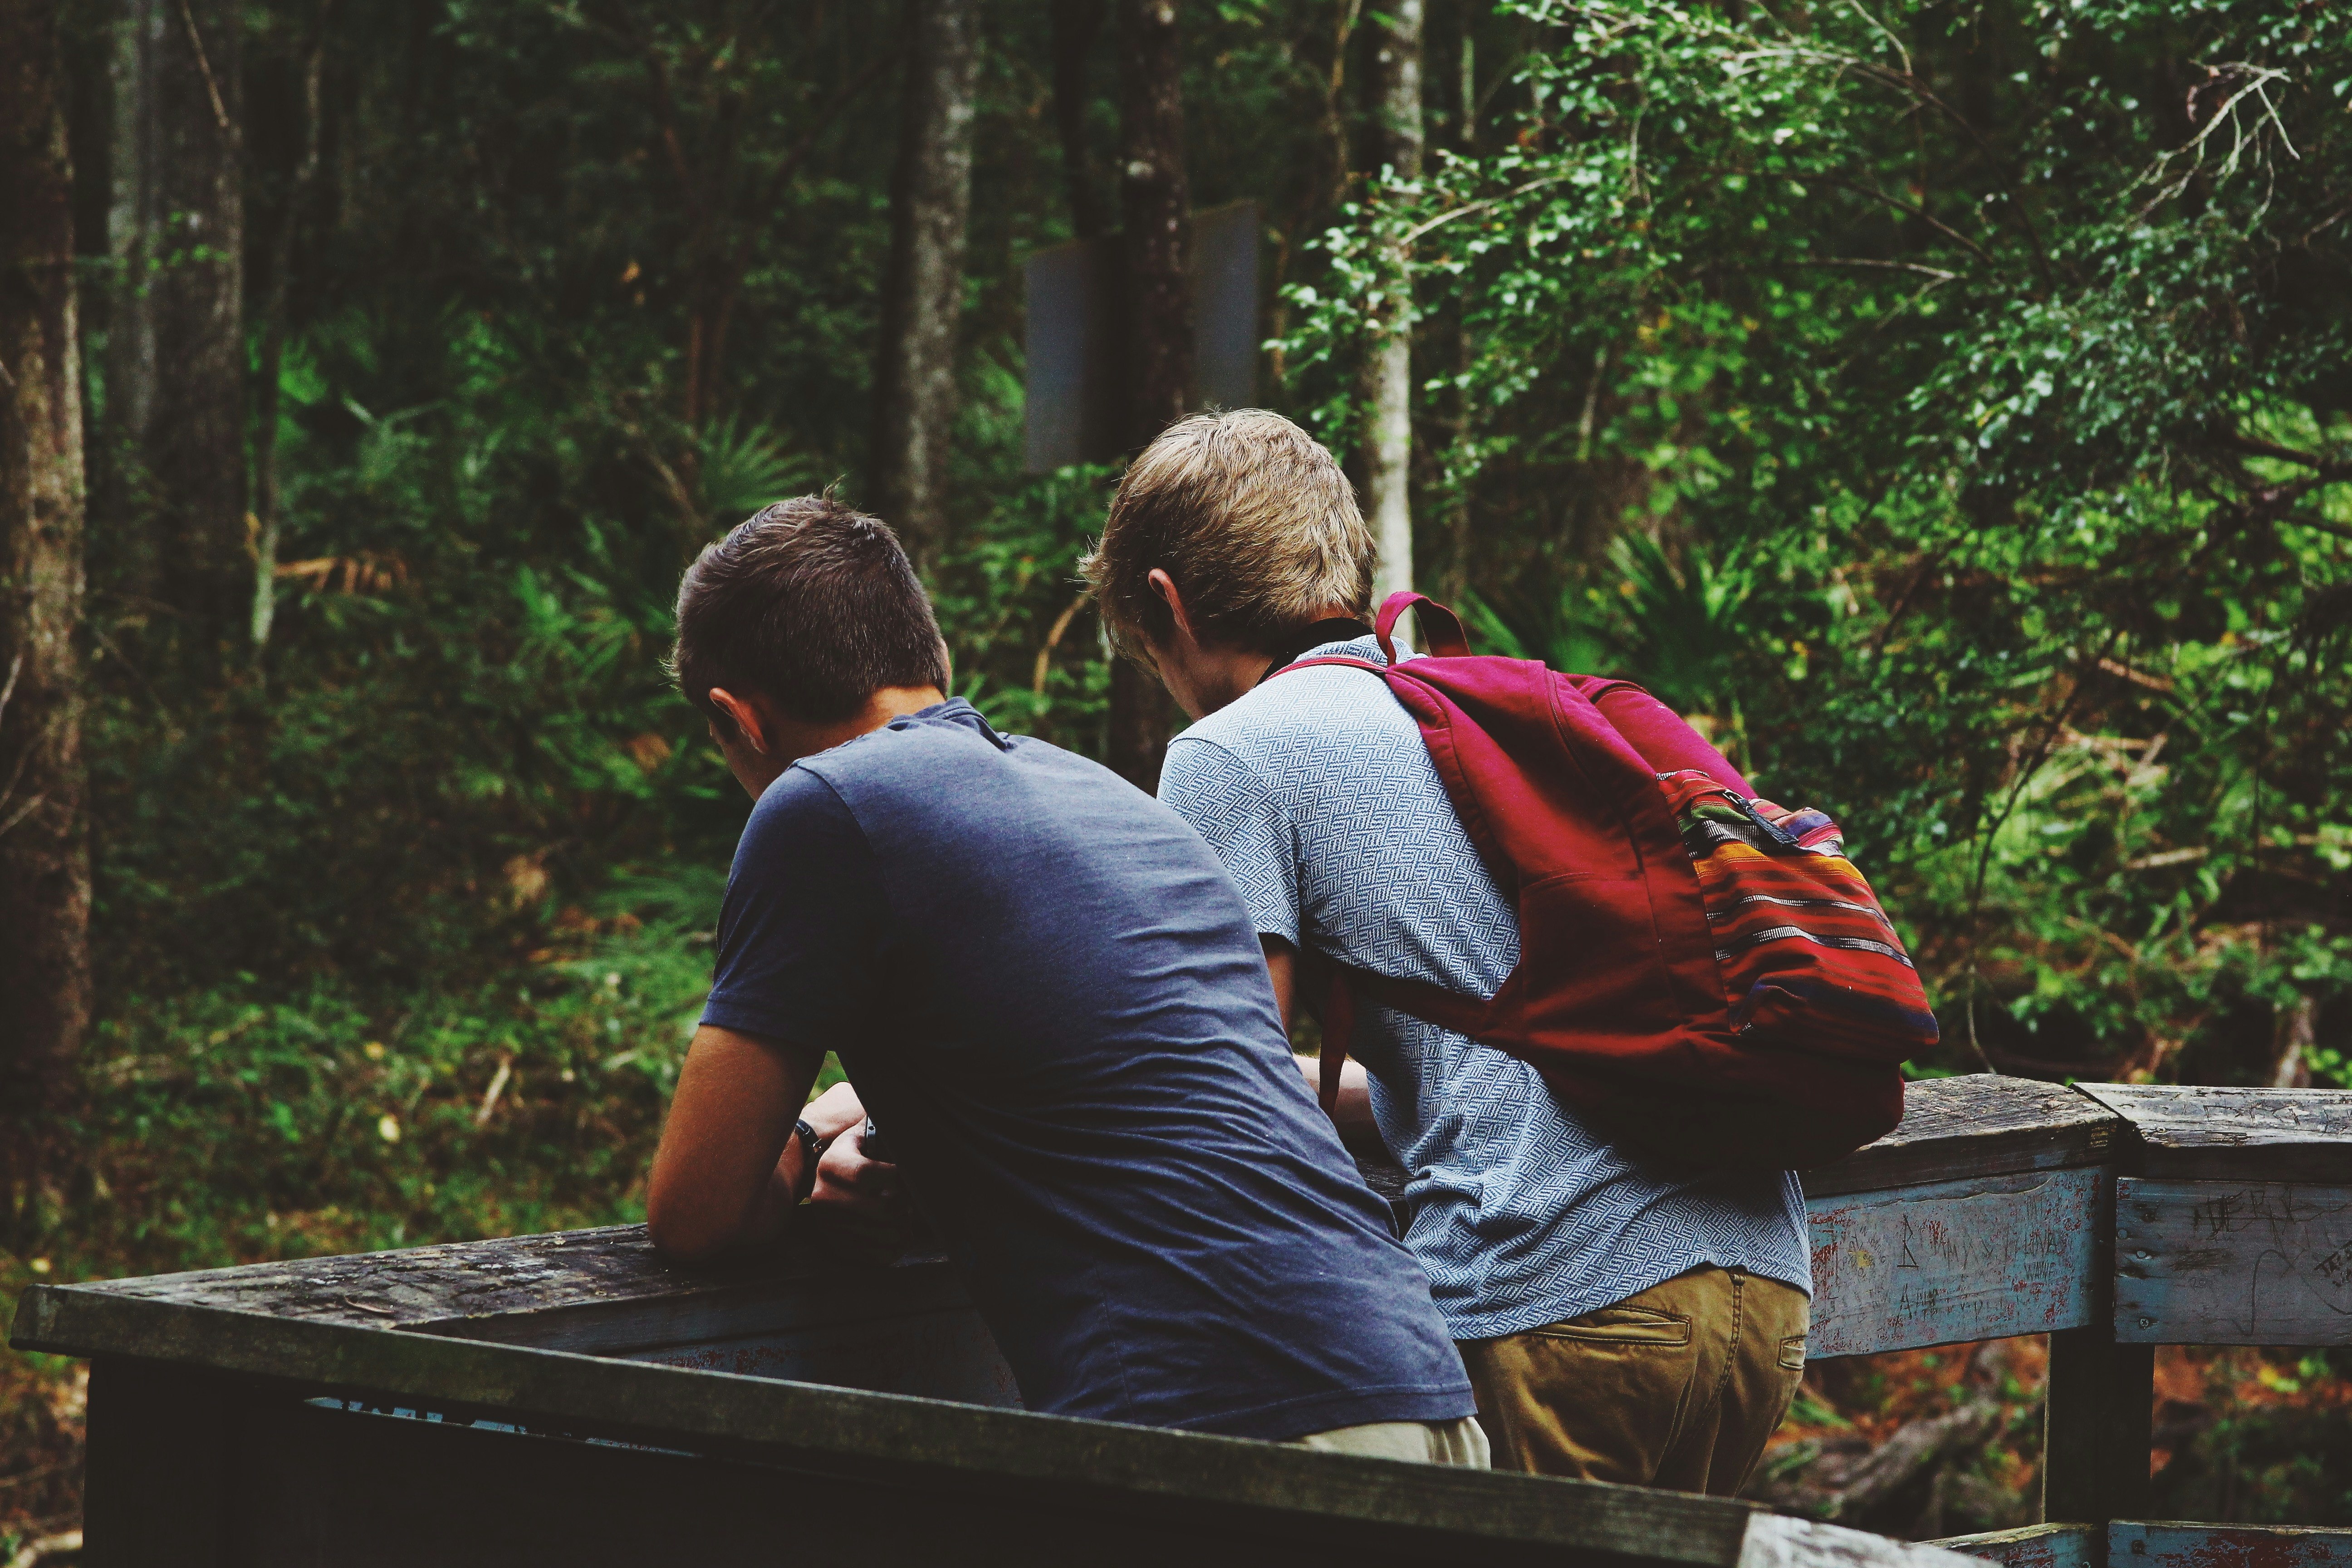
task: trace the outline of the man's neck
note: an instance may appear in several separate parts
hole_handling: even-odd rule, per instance
[[[946,695],[935,686],[877,689],[869,699],[866,707],[853,718],[830,725],[793,726],[787,745],[794,760],[838,746],[866,733],[884,728],[896,719],[946,702]]]
[[[730,755],[738,778],[754,800],[795,763],[887,726],[897,718],[920,711],[948,700],[937,686],[880,688],[872,694],[865,709],[850,719],[827,724],[804,723],[784,716],[764,697],[757,699],[763,725],[771,743],[765,752],[749,754],[740,748]]]

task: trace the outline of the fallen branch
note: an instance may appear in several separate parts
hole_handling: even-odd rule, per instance
[[[1045,694],[1053,655],[1073,619],[1088,603],[1091,594],[1082,593],[1062,612],[1051,627],[1035,658],[1033,689],[1035,695],[1041,698]]]
[[[8,1562],[7,1568],[32,1568],[51,1557],[82,1551],[84,1542],[83,1531],[78,1529],[35,1539],[23,1545]]]
[[[474,1124],[477,1129],[486,1126],[495,1113],[500,1098],[511,1079],[512,1057],[502,1053],[495,1073],[488,1086],[474,1120]]]
[[[1945,1415],[1909,1422],[1862,1462],[1844,1487],[1829,1500],[1822,1517],[1834,1521],[1851,1521],[1864,1517],[1948,1456],[1983,1446],[2001,1419],[2001,1407],[1990,1402],[1971,1402]]]

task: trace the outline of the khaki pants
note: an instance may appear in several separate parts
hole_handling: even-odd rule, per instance
[[[1324,1451],[1485,1469],[1491,1468],[1487,1439],[1475,1418],[1464,1417],[1453,1421],[1426,1423],[1404,1421],[1376,1423],[1312,1434],[1292,1440],[1294,1446]]]
[[[1794,1287],[1739,1271],[1703,1266],[1602,1310],[1525,1333],[1459,1344],[1475,1391],[1479,1418],[1492,1442],[1494,1468],[1727,1496],[1738,1492],[1790,1405],[1801,1377],[1811,1311],[1808,1298]]]

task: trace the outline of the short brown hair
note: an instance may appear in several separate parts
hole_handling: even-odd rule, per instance
[[[714,721],[728,722],[708,695],[712,688],[764,693],[790,717],[806,723],[833,723],[854,718],[880,688],[948,685],[947,658],[930,603],[897,537],[884,522],[823,495],[799,498],[770,505],[703,550],[682,577],[676,610],[676,642],[669,666],[685,697]]]
[[[1130,463],[1111,505],[1100,541],[1081,565],[1115,646],[1133,658],[1150,661],[1143,639],[1165,643],[1172,632],[1172,612],[1148,583],[1150,571],[1164,568],[1181,589],[1196,637],[1274,653],[1288,637],[1335,609],[1368,616],[1378,551],[1350,485],[1331,454],[1293,422],[1269,411],[1248,409],[1188,417],[1167,429]]]

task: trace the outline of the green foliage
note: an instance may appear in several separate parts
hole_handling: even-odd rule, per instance
[[[376,1010],[349,984],[321,977],[290,993],[246,974],[191,996],[134,1005],[105,1021],[89,1061],[85,1119],[73,1131],[93,1155],[74,1223],[58,1230],[54,1264],[67,1277],[105,1271],[109,1261],[131,1256],[159,1270],[640,1219],[643,1174],[708,980],[709,902],[697,895],[690,918],[573,931],[508,973],[461,994],[418,994],[398,1010]]]
[[[1189,167],[1196,205],[1260,202],[1270,289],[1260,396],[1353,452],[1360,353],[1391,237],[1413,241],[1420,579],[1455,578],[1482,647],[1641,679],[1700,723],[1776,798],[1838,815],[1932,981],[1948,1044],[1919,1074],[1998,1065],[2042,1074],[2267,1082],[2282,1064],[2352,1089],[2352,759],[2346,756],[2352,524],[2352,34],[2309,0],[1907,0],[1830,6],[1520,3],[1431,10],[1429,172],[1411,184],[1359,175],[1365,11],[1311,0],[1231,0],[1185,10]],[[285,565],[270,645],[221,665],[149,600],[127,519],[94,513],[89,659],[100,1027],[68,1142],[82,1165],[23,1215],[0,1295],[45,1277],[136,1272],[636,1218],[646,1163],[698,994],[742,797],[660,670],[678,570],[723,527],[772,499],[832,484],[860,499],[887,221],[897,21],[887,7],[448,4],[338,12],[328,51],[327,179],[297,228],[277,428]],[[1100,753],[1108,668],[1074,575],[1117,469],[1020,473],[1024,257],[1070,236],[1073,184],[1115,211],[1116,28],[1089,61],[1086,168],[1069,170],[1053,123],[1046,6],[993,8],[983,54],[950,542],[929,569],[961,692],[1003,726]],[[2278,1405],[2218,1417],[2158,1480],[2177,1516],[2344,1518],[2341,1415]],[[249,321],[299,144],[299,54],[316,7],[247,6]],[[107,11],[78,8],[76,157],[90,220],[105,211]],[[0,1443],[70,1455],[42,1395],[0,1377]],[[108,264],[89,239],[87,372],[102,453]],[[1801,1414],[1821,1427],[1887,1412],[1877,1385]],[[2021,1435],[1981,1478],[2014,1492],[2032,1444]]]
[[[1776,798],[1818,802],[1845,821],[1932,979],[1954,1066],[1993,1058],[2026,1071],[2267,1080],[2312,1022],[2352,1011],[2344,665],[2352,520],[2352,265],[2342,209],[2352,43],[2310,7],[2279,4],[1955,6],[1934,0],[1811,11],[1527,3],[1516,133],[1441,161],[1424,181],[1370,192],[1323,240],[1328,278],[1290,289],[1297,363],[1342,366],[1363,337],[1383,240],[1413,239],[1425,342],[1465,350],[1423,390],[1433,416],[1458,408],[1439,479],[1500,527],[1479,540],[1470,580],[1532,584],[1475,616],[1503,646],[1598,658],[1702,715]],[[1316,414],[1336,439],[1356,416],[1342,375]]]

